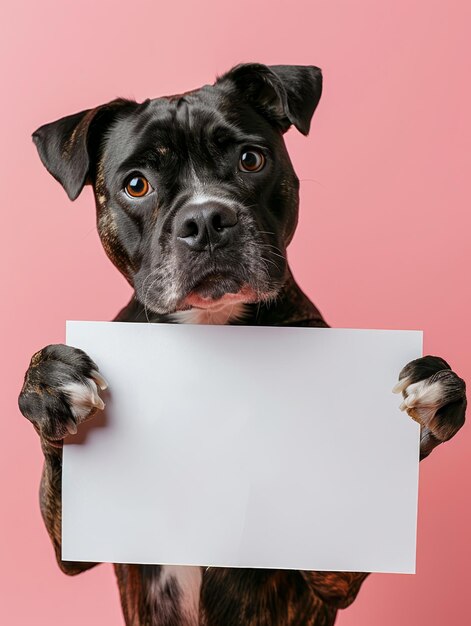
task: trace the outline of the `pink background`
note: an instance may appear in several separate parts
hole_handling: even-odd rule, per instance
[[[63,341],[65,319],[110,319],[127,300],[130,288],[106,259],[95,232],[92,194],[88,188],[73,206],[41,165],[29,136],[38,125],[119,96],[143,98],[182,91],[212,81],[215,75],[242,61],[320,65],[325,74],[325,91],[308,140],[291,130],[287,141],[302,184],[301,224],[289,254],[296,277],[334,327],[425,329],[425,352],[444,356],[463,377],[471,382],[470,344],[470,201],[469,186],[470,122],[470,2],[454,0],[257,1],[219,2],[75,2],[16,0],[3,6],[0,45],[3,92],[1,121],[2,229],[2,380],[0,436],[1,517],[0,622],[12,626],[123,624],[111,566],[106,564],[74,579],[65,577],[55,565],[51,547],[40,517],[37,492],[42,458],[36,434],[18,412],[16,399],[31,353],[46,344]],[[414,576],[372,575],[353,606],[339,615],[339,626],[470,624],[469,579],[471,510],[469,426],[421,466],[418,541],[418,573]]]

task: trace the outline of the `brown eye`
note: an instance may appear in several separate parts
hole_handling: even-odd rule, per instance
[[[247,150],[242,153],[239,162],[239,169],[243,171],[250,172],[257,172],[261,170],[264,166],[266,161],[265,156],[261,152],[253,150]]]
[[[150,184],[145,177],[141,176],[134,176],[128,180],[125,187],[125,191],[127,195],[134,198],[138,197],[142,197],[146,195],[150,192],[151,188]]]

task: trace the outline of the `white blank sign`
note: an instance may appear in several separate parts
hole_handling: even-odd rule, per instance
[[[391,392],[403,365],[422,354],[422,332],[406,331],[257,327],[236,327],[94,322],[67,322],[67,344],[82,348],[95,360],[109,384],[105,414],[94,418],[64,445],[63,476],[62,558],[66,560],[289,569],[414,573],[415,562],[419,437],[419,425],[398,409],[400,398]]]

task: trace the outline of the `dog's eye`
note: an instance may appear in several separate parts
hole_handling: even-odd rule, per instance
[[[265,156],[261,152],[254,150],[247,150],[242,153],[239,162],[239,169],[243,171],[250,172],[257,172],[261,170],[264,166],[266,161]]]
[[[152,187],[144,176],[138,175],[130,178],[127,182],[125,186],[125,191],[127,195],[133,198],[142,197],[146,195],[152,191]]]

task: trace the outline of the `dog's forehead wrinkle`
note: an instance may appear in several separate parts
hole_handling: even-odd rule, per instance
[[[235,123],[231,122],[226,114],[217,107],[209,106],[205,102],[183,100],[178,100],[178,104],[171,103],[165,108],[160,107],[151,115],[142,128],[146,135],[162,135],[164,139],[170,143],[183,137],[186,142],[194,137],[198,142],[204,136],[205,141],[217,140],[220,136],[237,141],[242,140],[247,133]]]
[[[201,98],[192,95],[190,103],[186,97],[175,102],[158,99],[151,101],[128,117],[120,119],[108,133],[106,141],[106,170],[111,179],[114,175],[123,174],[132,169],[152,168],[158,171],[161,168],[172,168],[175,173],[189,165],[190,179],[186,182],[194,185],[196,193],[200,191],[217,177],[217,172],[207,173],[208,163],[214,163],[218,153],[222,154],[233,145],[267,144],[267,137],[257,128],[253,128],[232,117],[218,107],[210,106]]]

